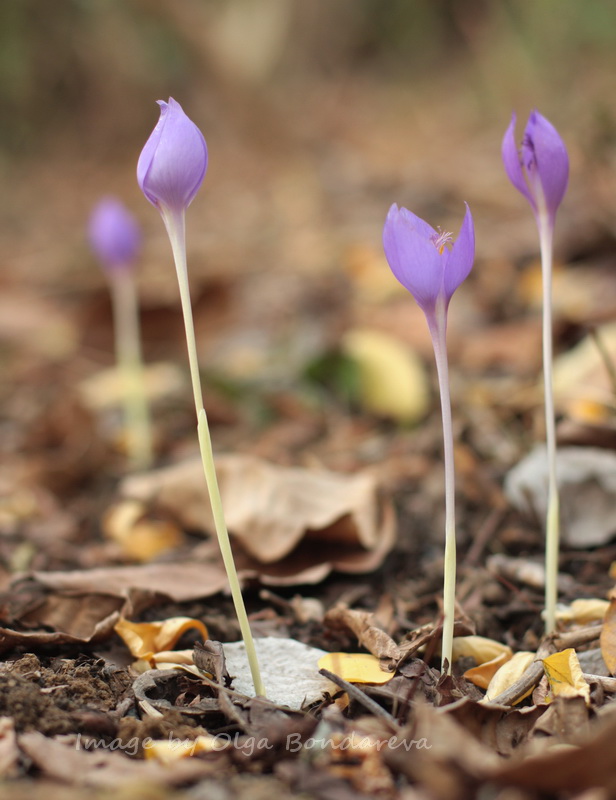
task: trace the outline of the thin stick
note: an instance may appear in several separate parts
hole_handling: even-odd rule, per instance
[[[233,601],[247,655],[256,694],[265,696],[265,689],[261,677],[255,647],[233,558],[215,467],[208,423],[203,403],[194,326],[189,288],[185,246],[185,220],[183,212],[179,217],[162,215],[170,238],[178,278],[196,412],[198,435],[201,455],[217,537],[230,586]]]
[[[319,673],[334,683],[346,692],[350,697],[358,702],[375,715],[384,719],[397,730],[399,726],[396,720],[390,713],[362,691],[352,684],[346,681],[337,675],[322,667],[319,671]]]
[[[446,347],[446,310],[440,299],[434,315],[428,322],[433,343],[439,384],[442,417],[445,478],[445,542],[443,608],[444,613],[442,643],[442,657],[441,668],[451,674],[455,607],[456,559],[455,506],[455,479],[452,420],[448,363]]]
[[[548,499],[546,525],[546,576],[545,599],[545,633],[550,633],[556,629],[556,615],[559,548],[559,500],[556,470],[556,439],[552,368],[553,355],[552,334],[552,272],[553,226],[546,212],[539,215],[539,230],[542,270],[543,294],[543,357],[545,417],[548,470]]]
[[[152,463],[152,441],[149,411],[144,384],[143,365],[140,340],[137,293],[133,273],[127,269],[110,271],[110,286],[115,336],[116,360],[123,384],[123,397],[127,448],[131,466],[137,469],[147,469]]]

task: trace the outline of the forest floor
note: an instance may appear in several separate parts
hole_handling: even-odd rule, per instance
[[[215,132],[207,181],[188,216],[189,262],[205,396],[228,521],[255,637],[290,639],[327,652],[371,653],[393,677],[384,683],[340,681],[298,711],[235,691],[213,642],[237,642],[239,632],[211,525],[197,446],[175,277],[162,224],[135,188],[132,161],[103,169],[84,158],[59,157],[20,165],[11,206],[3,209],[4,269],[0,297],[0,452],[0,796],[13,798],[165,798],[407,798],[447,800],[468,797],[608,797],[616,793],[614,671],[616,664],[616,601],[608,602],[614,579],[616,415],[609,365],[616,363],[615,171],[613,152],[596,150],[593,131],[569,129],[572,184],[558,218],[554,288],[559,443],[564,472],[559,631],[544,638],[542,469],[530,467],[516,482],[511,471],[544,439],[541,372],[541,275],[534,221],[526,203],[507,182],[500,160],[501,130],[480,127],[476,109],[451,133],[460,108],[432,96],[429,116],[403,111],[428,99],[401,88],[315,87],[284,123],[273,105],[269,127],[253,142],[228,139],[226,130]],[[458,574],[457,652],[452,677],[441,675],[439,654],[444,528],[442,433],[430,340],[422,313],[390,275],[379,242],[388,206],[395,201],[447,230],[459,230],[467,200],[478,228],[475,270],[451,303],[449,333],[457,476]],[[133,475],[127,466],[107,287],[86,247],[86,215],[101,191],[120,193],[145,225],[145,247],[138,277],[156,453],[153,469]],[[520,652],[522,667],[500,687],[521,689],[497,705],[481,702],[495,666]],[[206,674],[149,670],[160,650],[192,651]],[[551,682],[541,659],[571,648],[576,658]],[[131,651],[115,629],[120,621],[168,624],[135,629],[140,645]],[[366,375],[376,368],[386,413],[375,413]],[[151,758],[148,742],[172,739],[176,748]],[[193,743],[191,757],[177,758],[180,740]]]

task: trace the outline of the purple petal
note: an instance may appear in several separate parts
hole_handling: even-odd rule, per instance
[[[520,153],[516,144],[515,135],[516,115],[514,113],[510,124],[505,133],[502,143],[502,157],[505,169],[511,182],[528,200],[535,211],[537,210],[535,200],[526,182],[520,159]]]
[[[396,278],[413,296],[422,309],[427,313],[433,310],[442,286],[444,259],[435,246],[432,237],[436,232],[426,223],[421,220],[422,225],[418,225],[419,218],[405,209],[400,209],[394,204],[388,213],[383,232],[383,242],[386,258]],[[429,236],[425,235],[429,228]]]
[[[567,152],[564,142],[552,124],[535,109],[530,115],[526,128],[525,137],[531,144],[534,151],[536,169],[543,192],[546,206],[549,214],[553,218],[565,194],[568,182],[569,168],[569,161]]]
[[[451,250],[443,252],[446,257],[444,272],[443,287],[447,304],[451,297],[460,284],[466,279],[473,265],[475,250],[475,239],[473,219],[469,207],[466,203],[466,213],[460,231]]]
[[[120,201],[112,197],[106,197],[99,202],[93,211],[89,220],[88,231],[90,245],[104,268],[111,270],[115,270],[129,267],[136,257],[141,243],[141,236],[139,228],[134,218]]]
[[[170,98],[168,103],[158,101],[161,108],[160,118],[142,151],[137,166],[137,176],[138,182],[147,199],[157,207],[163,206],[175,212],[182,212],[188,207],[194,198],[203,180],[207,167],[207,148],[203,135],[197,126],[190,120],[176,101]]]

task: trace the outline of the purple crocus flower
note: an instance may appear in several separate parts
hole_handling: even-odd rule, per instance
[[[161,109],[159,120],[143,149],[139,158],[137,168],[137,179],[140,187],[148,200],[162,212],[168,211],[176,215],[184,211],[191,203],[200,187],[206,173],[208,158],[206,142],[200,130],[187,116],[180,105],[173,98],[169,98],[169,102],[157,101]]]
[[[567,187],[569,171],[569,161],[567,151],[563,141],[554,126],[537,111],[533,110],[530,115],[525,129],[520,150],[516,145],[515,136],[516,115],[514,114],[502,141],[502,156],[506,172],[513,185],[527,198],[538,220],[541,216],[546,215],[553,226],[556,212],[564,196]]]
[[[412,295],[425,313],[433,344],[439,383],[443,429],[445,480],[445,545],[443,602],[442,669],[451,672],[455,603],[456,545],[455,528],[455,488],[453,434],[446,344],[447,312],[452,295],[469,274],[474,260],[475,241],[473,220],[468,207],[457,239],[454,243],[449,232],[438,232],[422,219],[409,211],[394,204],[387,215],[383,233],[383,241],[386,257],[395,276]]]
[[[449,249],[453,239],[449,232],[438,232],[422,219],[411,212],[394,204],[387,215],[383,233],[383,241],[386,258],[396,278],[413,296],[429,319],[433,318],[439,304],[446,311],[453,293],[468,275],[472,267],[474,256],[474,229],[472,217],[468,207],[457,239]]]
[[[94,209],[89,220],[88,233],[91,247],[103,267],[108,271],[122,270],[131,267],[137,256],[141,243],[141,235],[139,227],[134,217],[118,199],[109,196],[101,199]]]

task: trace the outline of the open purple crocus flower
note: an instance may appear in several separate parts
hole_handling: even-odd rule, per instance
[[[141,243],[141,232],[135,219],[125,206],[116,198],[109,196],[101,199],[92,212],[89,222],[88,229],[89,240],[93,251],[105,269],[111,272],[131,267],[137,256]]]
[[[514,114],[502,141],[502,156],[506,172],[513,185],[527,198],[538,220],[545,214],[553,225],[556,212],[562,201],[567,187],[569,171],[569,161],[567,151],[563,141],[554,126],[535,109],[530,115],[523,136],[521,147],[517,147],[515,137],[516,115]]]
[[[143,149],[138,161],[137,176],[139,185],[148,200],[162,212],[169,211],[175,214],[181,214],[190,205],[202,183],[207,169],[208,155],[206,143],[202,133],[184,112],[181,106],[172,97],[168,102],[158,101],[161,110],[159,120]]]
[[[456,545],[455,529],[455,485],[452,422],[446,342],[447,314],[449,303],[454,292],[467,277],[473,265],[475,244],[473,219],[468,207],[457,239],[454,243],[449,232],[438,232],[422,219],[409,211],[394,204],[390,209],[384,226],[383,241],[386,257],[395,276],[412,295],[425,313],[433,343],[440,390],[443,427],[445,477],[445,548],[443,604],[442,669],[451,672],[455,603]]]
[[[474,229],[472,217],[468,207],[457,239],[452,246],[453,236],[447,232],[438,232],[423,220],[411,212],[394,204],[390,209],[384,226],[383,237],[384,250],[389,264],[396,278],[411,293],[426,315],[430,324],[440,306],[446,311],[453,293],[466,278],[472,267],[474,256]]]

